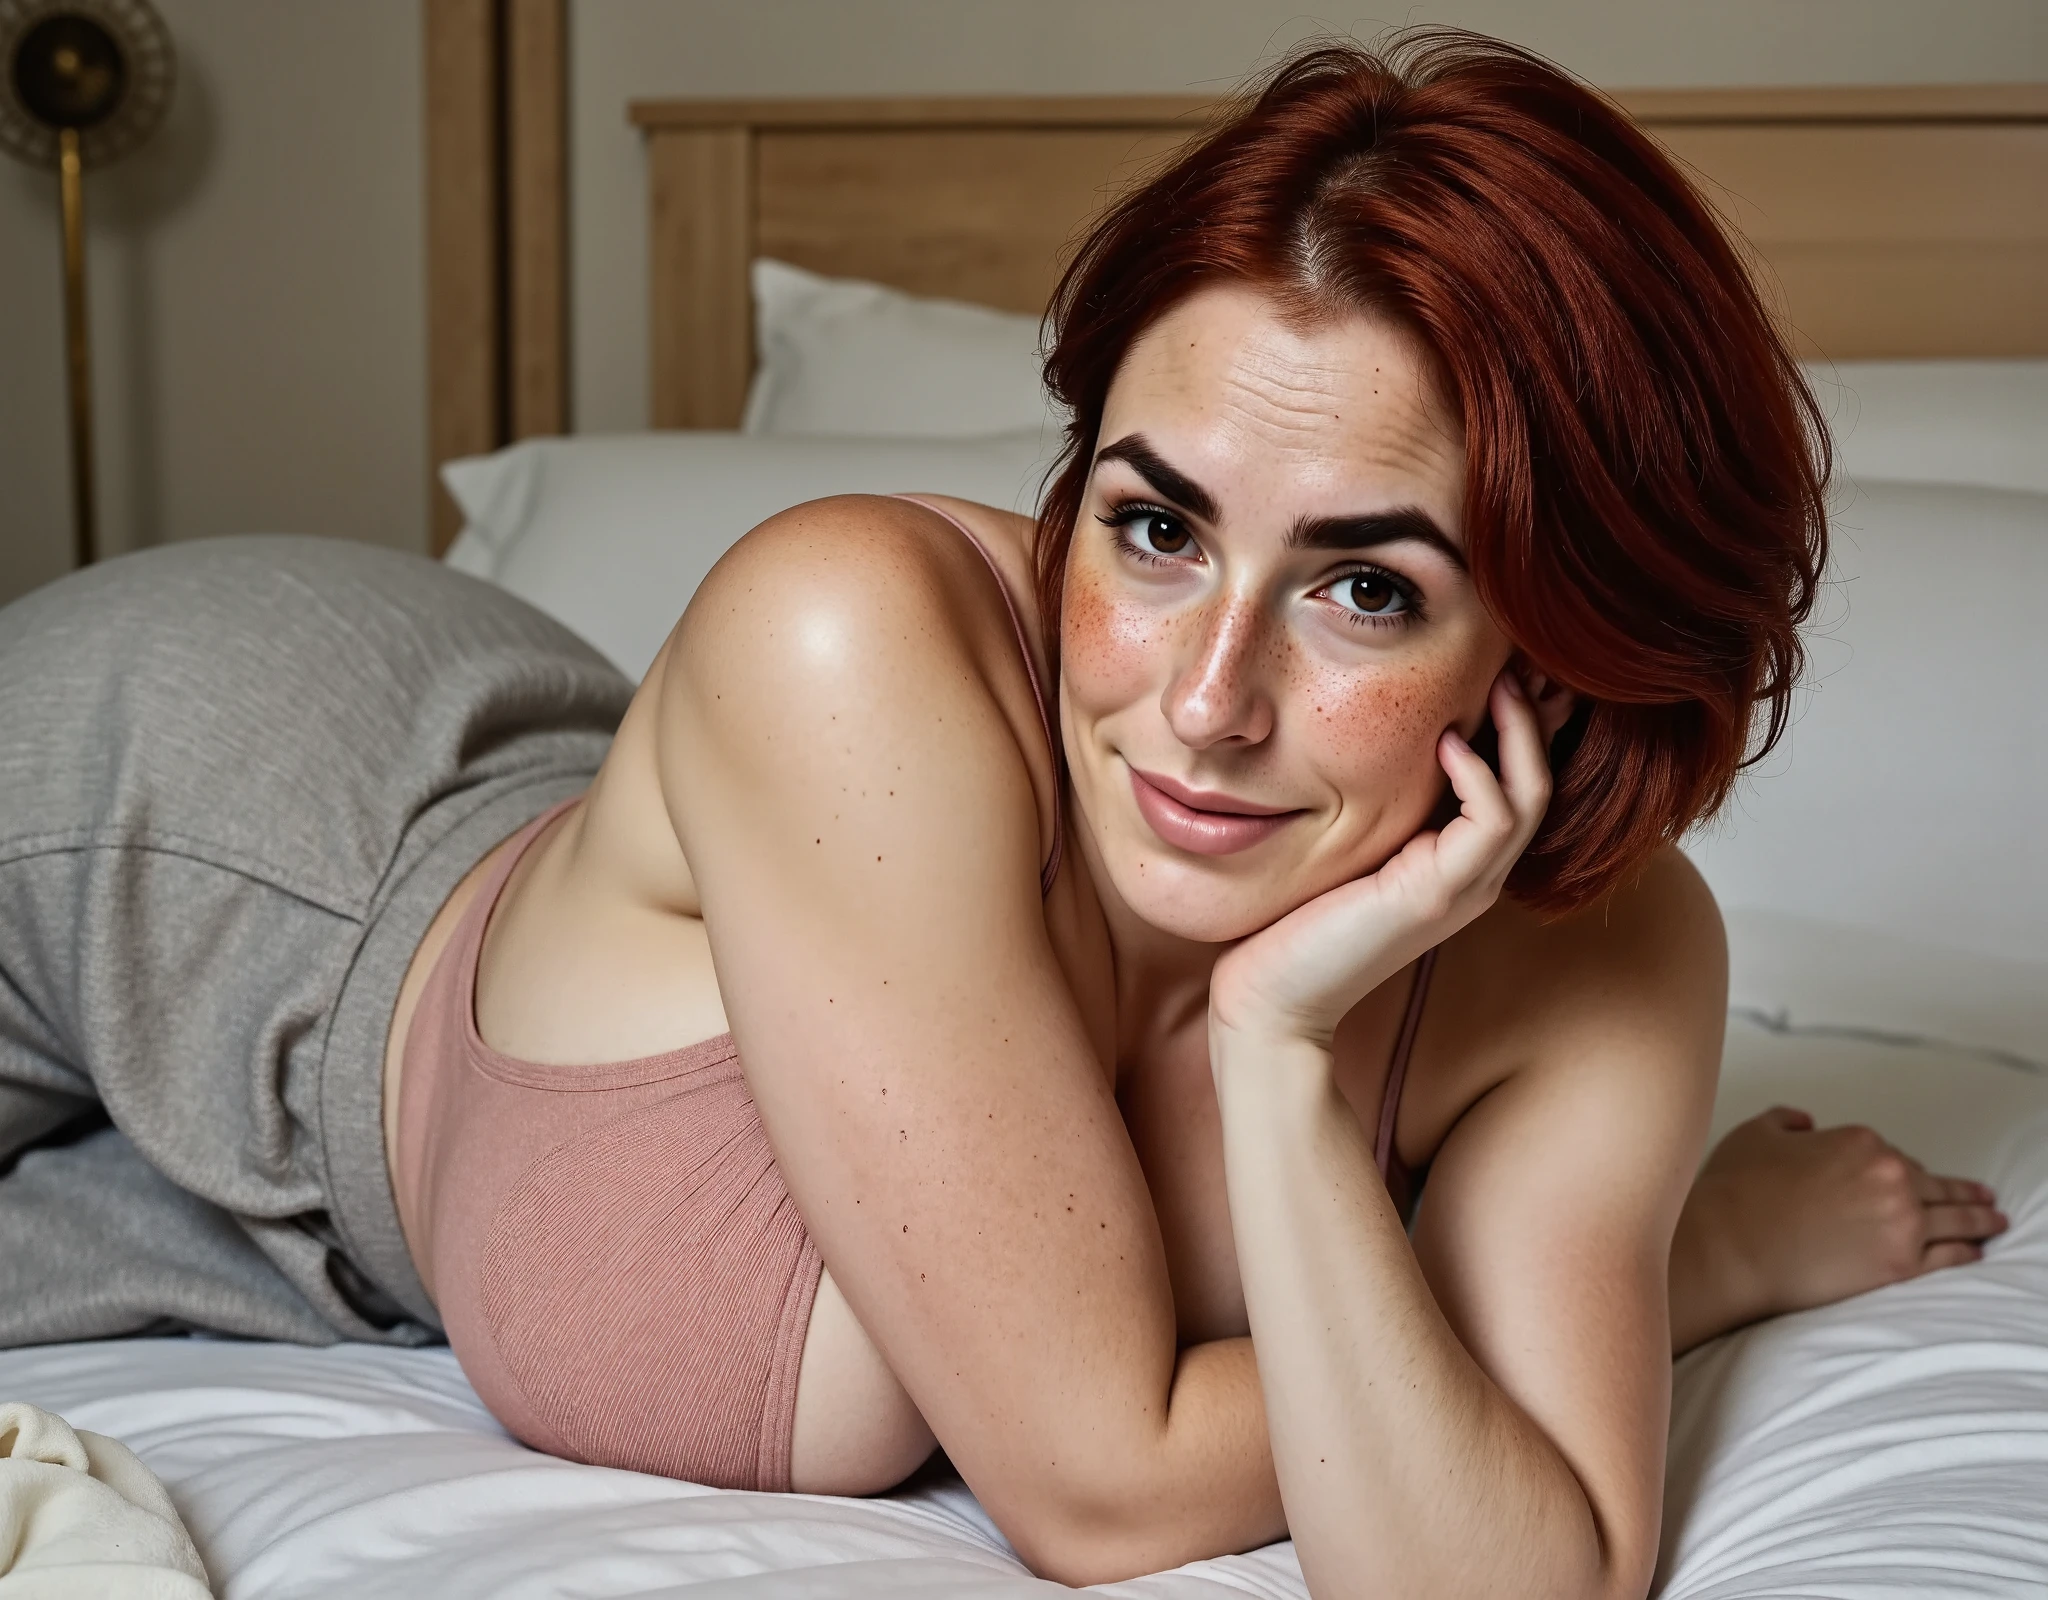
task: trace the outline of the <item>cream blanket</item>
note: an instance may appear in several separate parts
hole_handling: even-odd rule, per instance
[[[211,1600],[204,1567],[164,1488],[132,1452],[112,1438],[71,1428],[63,1419],[28,1403],[0,1403],[0,1600]]]

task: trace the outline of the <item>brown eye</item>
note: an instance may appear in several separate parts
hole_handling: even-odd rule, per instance
[[[1412,601],[1404,588],[1387,573],[1376,571],[1363,571],[1346,576],[1332,586],[1330,592],[1343,608],[1355,615],[1371,617],[1392,617],[1412,610]]]
[[[1137,514],[1126,525],[1130,535],[1140,550],[1157,555],[1178,555],[1184,553],[1192,542],[1188,530],[1175,518],[1156,512],[1144,511]]]

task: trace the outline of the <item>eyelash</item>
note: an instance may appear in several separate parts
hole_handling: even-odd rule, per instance
[[[1113,542],[1120,551],[1149,565],[1164,565],[1176,558],[1144,550],[1129,535],[1129,525],[1142,516],[1156,516],[1186,527],[1183,519],[1163,506],[1144,501],[1127,501],[1114,504],[1106,514],[1099,514],[1097,520],[1112,530]]]
[[[1318,593],[1359,576],[1373,576],[1386,581],[1403,599],[1406,610],[1390,616],[1359,613],[1340,605],[1335,607],[1349,625],[1365,628],[1385,628],[1422,620],[1424,613],[1423,598],[1415,585],[1398,573],[1370,563],[1361,563],[1331,577],[1319,588]],[[1113,504],[1106,514],[1098,514],[1097,520],[1112,530],[1113,543],[1124,554],[1152,566],[1163,566],[1177,559],[1142,549],[1129,535],[1129,525],[1141,516],[1157,516],[1185,527],[1184,519],[1166,507],[1147,501],[1126,501]]]

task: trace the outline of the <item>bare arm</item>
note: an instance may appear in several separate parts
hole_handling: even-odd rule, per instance
[[[855,498],[797,508],[749,535],[701,588],[667,658],[658,742],[662,789],[700,891],[723,999],[777,1160],[838,1285],[956,1465],[1029,1563],[1066,1581],[1100,1581],[1257,1544],[1285,1532],[1247,1340],[1180,1350],[1157,1219],[1108,1083],[1049,945],[1036,883],[1046,836],[1027,750],[1041,740],[1021,671],[986,641],[1008,639],[1002,603],[974,554],[909,508]]]
[[[1326,1033],[1350,1002],[1337,950],[1383,942],[1385,954],[1352,977],[1362,987],[1485,904],[1542,809],[1541,749],[1525,707],[1494,694],[1512,811],[1475,758],[1446,756],[1476,833],[1422,841],[1384,871],[1410,919],[1367,887],[1346,919],[1337,893],[1233,953],[1212,991],[1211,1052],[1223,1117],[1230,1206],[1282,1493],[1306,1577],[1319,1600],[1359,1594],[1642,1596],[1656,1553],[1669,1376],[1665,1254],[1709,1114],[1719,1038],[1723,954],[1710,900],[1680,863],[1699,905],[1660,938],[1652,927],[1598,929],[1599,958],[1535,1029],[1530,1057],[1461,1119],[1436,1157],[1412,1252],[1352,1110],[1333,1087]]]

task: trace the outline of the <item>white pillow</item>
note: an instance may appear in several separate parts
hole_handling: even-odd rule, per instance
[[[1734,907],[1727,910],[1731,1015],[1772,1034],[1834,1040],[1853,1047],[1924,1045],[1934,1041],[1986,1064],[2033,1077],[2041,1094],[2048,1097],[2048,963],[2011,959],[1802,916]]]
[[[806,501],[838,493],[926,492],[953,496],[1029,513],[1043,472],[1037,433],[962,440],[778,438],[703,431],[537,440],[443,466],[443,478],[469,523],[448,556],[450,565],[497,582],[571,627],[636,679],[644,673],[706,573],[735,540],[774,513]]]
[[[1724,815],[1687,843],[1724,906],[1784,913],[2021,961],[2048,962],[2048,751],[2041,697],[2048,688],[2048,634],[2040,615],[2048,593],[2048,496],[1963,487],[1869,482],[1833,519],[1833,559],[1819,622],[1810,632],[1811,670],[1783,745],[1740,788]]]
[[[946,437],[1037,430],[1047,423],[1048,403],[1040,384],[1039,319],[954,301],[919,297],[865,281],[826,278],[774,260],[758,259],[752,265],[757,362],[742,426],[747,433]]]

